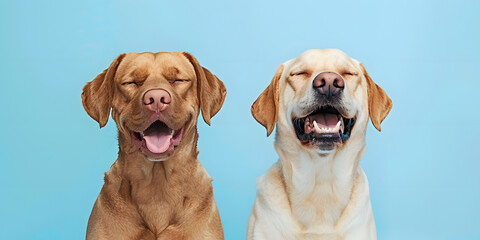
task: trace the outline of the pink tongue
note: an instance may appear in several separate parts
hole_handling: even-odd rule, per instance
[[[169,148],[172,142],[172,135],[171,135],[167,133],[161,133],[157,135],[156,134],[149,136],[144,136],[143,138],[145,139],[146,143],[146,147],[153,153],[162,153],[166,152]]]
[[[314,122],[312,121],[315,120],[320,128],[334,128],[338,122],[338,118],[336,114],[332,114],[328,113],[324,114],[320,113],[315,115],[309,116],[310,120],[310,122]]]

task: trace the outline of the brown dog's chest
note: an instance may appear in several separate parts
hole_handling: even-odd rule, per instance
[[[142,181],[135,180],[135,182],[124,180],[118,190],[121,197],[121,201],[126,201],[130,212],[137,213],[133,215],[123,215],[126,217],[132,217],[134,221],[144,225],[145,231],[150,232],[155,236],[170,235],[172,231],[184,234],[190,232],[194,229],[201,228],[203,223],[207,222],[213,208],[213,191],[211,183],[206,176],[192,174],[188,180],[174,174],[169,176],[168,180],[160,178],[154,178]],[[109,195],[119,195],[110,192]]]
[[[180,189],[171,188],[160,185],[159,186],[143,187],[144,188],[133,189],[131,194],[133,208],[135,207],[147,225],[151,226],[158,230],[160,230],[171,223],[176,221],[175,218],[176,215],[182,215],[185,210],[182,203],[186,193]]]

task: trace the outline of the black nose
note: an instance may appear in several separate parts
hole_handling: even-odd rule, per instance
[[[339,94],[344,88],[344,81],[342,77],[338,74],[334,72],[323,72],[319,74],[318,74],[313,81],[313,88],[317,90],[320,94],[326,95],[327,97],[331,97]]]

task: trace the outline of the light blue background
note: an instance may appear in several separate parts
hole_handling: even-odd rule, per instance
[[[274,137],[265,138],[265,129],[254,120],[250,113],[250,105],[269,83],[279,64],[310,48],[338,48],[364,63],[371,76],[393,98],[394,108],[383,124],[381,134],[369,125],[367,140],[367,152],[360,161],[370,181],[370,191],[379,239],[480,239],[480,163],[478,139],[480,132],[479,90],[480,48],[480,1],[398,1],[393,2],[357,1],[273,1],[209,2],[193,1],[170,3],[153,1],[1,1],[0,6],[0,72],[1,76],[0,97],[0,239],[83,239],[90,211],[103,183],[103,174],[116,159],[117,152],[116,127],[112,120],[102,130],[83,110],[80,96],[83,85],[105,69],[117,55],[124,52],[163,51],[188,51],[226,83],[228,94],[223,109],[213,118],[211,128],[199,119],[199,159],[214,179],[214,192],[223,223],[226,239],[244,239],[249,214],[256,194],[255,181],[277,158],[273,145]]]

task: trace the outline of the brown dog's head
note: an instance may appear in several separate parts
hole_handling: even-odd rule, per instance
[[[201,66],[193,56],[185,52],[170,52],[148,53],[136,53],[122,54],[113,61],[110,66],[101,73],[92,81],[87,83],[83,89],[82,102],[87,113],[103,127],[107,122],[112,109],[112,117],[118,125],[121,150],[131,152],[140,151],[148,159],[152,161],[162,161],[167,159],[175,153],[177,147],[182,145],[182,138],[188,137],[196,140],[196,124],[200,109],[206,123],[210,125],[210,120],[220,109],[223,104],[226,94],[225,86],[217,77]]]
[[[271,134],[278,121],[277,136],[291,146],[298,144],[303,148],[321,153],[329,153],[342,146],[351,138],[364,137],[367,123],[369,117],[376,128],[380,131],[380,124],[392,109],[392,101],[380,87],[374,83],[361,63],[349,57],[340,50],[332,49],[320,50],[316,49],[304,52],[299,57],[283,63],[278,69],[271,83],[258,98],[252,106],[252,113],[255,119],[267,129],[267,135]],[[291,139],[295,139],[294,143]]]

